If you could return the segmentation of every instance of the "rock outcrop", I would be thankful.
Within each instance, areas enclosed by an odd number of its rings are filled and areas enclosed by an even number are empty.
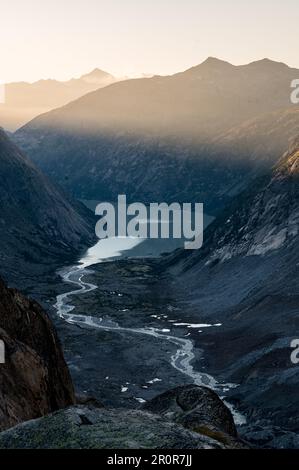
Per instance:
[[[64,359],[61,347],[55,331],[49,318],[39,305],[35,302],[26,298],[16,290],[8,289],[0,278],[0,338],[5,344],[5,363],[0,365],[0,430],[11,427],[21,422],[42,416],[64,407],[72,405],[75,401],[73,387],[70,375]]]
[[[153,399],[144,405],[143,409],[150,412],[158,414],[179,424],[192,431],[209,436],[225,444],[232,443],[233,439],[237,437],[237,432],[231,412],[224,404],[215,392],[208,388],[194,385],[183,386],[166,392]]]
[[[237,439],[235,428],[230,412],[219,398],[214,393],[207,389],[195,386],[178,388],[152,400],[147,406],[140,410],[107,409],[91,406],[76,406],[56,412],[48,416],[22,424],[0,434],[0,449],[7,448],[35,448],[109,449],[210,449],[243,448],[247,446]],[[188,412],[181,413],[181,419],[173,420],[175,414],[178,418],[180,406],[190,410],[191,414],[188,419]],[[180,405],[175,406],[175,400],[181,400]],[[147,407],[156,413],[148,411]]]

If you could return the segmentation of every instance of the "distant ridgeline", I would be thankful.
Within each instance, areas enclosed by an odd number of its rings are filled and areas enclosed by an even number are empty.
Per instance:
[[[299,71],[266,59],[243,66],[236,66],[210,57],[203,63],[184,72],[173,75],[123,81],[90,93],[67,105],[38,117],[16,132],[14,138],[40,168],[77,198],[91,200],[116,201],[119,194],[126,194],[129,202],[204,202],[207,213],[217,213],[257,175],[271,168],[288,146],[290,140],[299,133],[299,107],[292,104],[290,98],[292,81],[299,77]]]

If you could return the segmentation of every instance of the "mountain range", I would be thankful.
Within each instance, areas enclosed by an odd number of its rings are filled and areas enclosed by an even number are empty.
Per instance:
[[[298,288],[299,182],[299,109],[290,103],[290,82],[299,76],[299,71],[267,59],[238,67],[210,57],[202,64],[177,75],[123,81],[92,92],[65,105],[35,118],[12,136],[14,143],[0,130],[0,240],[1,274],[10,282],[22,287],[48,271],[52,274],[58,265],[65,264],[93,241],[94,220],[88,210],[74,199],[115,200],[118,194],[127,194],[127,201],[160,202],[204,202],[206,211],[217,216],[204,232],[204,246],[198,251],[179,250],[156,261],[150,260],[151,269],[163,276],[169,310],[185,320],[177,326],[189,325],[187,335],[196,351],[192,364],[196,370],[207,371],[222,384],[228,384],[226,399],[250,421],[240,435],[255,445],[266,447],[298,447],[298,375],[296,366],[291,362],[291,343],[299,330],[298,314],[299,292]],[[150,299],[155,313],[147,316],[154,322],[160,293],[154,282],[147,278],[149,293],[143,299],[143,279],[138,271],[139,260],[135,260],[138,280],[126,272],[125,263],[118,263],[121,284],[111,287],[111,279],[105,280],[105,269],[94,270],[102,290],[85,292],[83,303],[77,298],[75,305],[81,315],[109,307],[109,316],[131,320],[135,330],[137,318],[131,318],[133,301],[125,291],[125,282],[138,294],[138,315]],[[82,408],[79,418],[76,408],[50,416],[48,423],[60,432],[66,420],[77,438],[78,422],[97,434],[103,417],[114,432],[119,428],[118,414]],[[101,341],[87,328],[88,336],[73,324],[60,327],[70,355],[86,347],[96,356],[98,346],[103,353],[108,334]],[[29,424],[23,441],[23,427],[0,436],[0,445],[26,445],[26,436],[32,439],[36,425],[47,444],[47,420]],[[144,410],[167,413],[184,389],[148,403],[141,411],[141,428],[146,421],[142,414]],[[19,294],[8,290],[0,280],[0,292],[13,303],[12,309],[18,313]],[[92,369],[86,357],[84,368],[77,371],[83,384]],[[15,327],[17,320],[13,318],[11,347],[20,346]],[[135,412],[124,412],[123,422],[136,422]],[[127,350],[122,350],[117,336],[117,353],[134,361]],[[111,278],[116,282],[117,266],[108,262]],[[187,402],[196,394],[201,392],[188,389]],[[4,335],[10,327],[9,318],[5,316]],[[106,343],[110,358],[114,347]],[[28,302],[21,298],[21,304],[28,310]],[[51,411],[56,407],[45,406],[43,412]],[[74,399],[70,383],[69,390],[72,404]],[[158,428],[147,423],[154,434]],[[141,263],[139,267],[148,276],[145,266]],[[30,303],[31,312],[38,308]],[[168,321],[167,314],[159,320]],[[198,431],[198,412],[195,425]]]
[[[5,104],[0,104],[0,118],[1,126],[7,130],[13,131],[20,127],[38,115],[46,112],[50,110],[64,105],[96,89],[104,87],[117,81],[117,79],[110,74],[99,69],[94,69],[93,71],[78,78],[67,81],[59,81],[50,79],[46,80],[42,80],[32,83],[21,82],[9,83],[5,85]]]
[[[93,92],[66,105],[36,118],[15,133],[14,138],[40,168],[78,198],[87,199],[116,199],[118,194],[126,193],[128,199],[146,202],[161,201],[204,201],[208,212],[218,212],[233,196],[246,187],[252,177],[270,168],[297,134],[299,127],[299,111],[290,101],[290,82],[299,75],[299,71],[282,64],[265,59],[243,66],[236,66],[210,57],[205,62],[182,73],[164,77],[158,76],[145,79],[127,80]]]

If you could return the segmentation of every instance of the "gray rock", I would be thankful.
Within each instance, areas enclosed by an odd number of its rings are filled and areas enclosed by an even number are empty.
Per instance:
[[[262,426],[260,425],[253,425],[249,427],[246,431],[243,436],[252,446],[273,449],[299,449],[299,437],[298,433],[293,432],[282,429],[274,426],[270,426],[266,424]]]
[[[5,363],[0,366],[0,431],[22,422],[39,417],[65,407],[75,404],[74,390],[69,371],[64,359],[62,349],[55,330],[49,318],[37,302],[25,298],[16,290],[7,288],[0,277],[0,339],[5,343]]]
[[[68,449],[157,449],[161,448],[178,449],[218,449],[225,448],[225,445],[212,438],[192,432],[162,417],[138,410],[103,409],[80,406],[75,406],[36,420],[26,422],[0,434],[0,449],[57,449],[61,448]]]
[[[209,389],[192,385],[178,388],[161,395],[152,400],[140,410],[107,409],[96,406],[89,400],[86,405],[77,405],[42,418],[24,423],[0,434],[0,448],[48,448],[55,449],[59,448],[116,449],[163,449],[206,449],[245,448],[245,444],[239,440],[231,413],[217,395]]]
[[[143,410],[159,414],[195,432],[209,436],[225,444],[233,446],[238,444],[237,436],[237,432],[231,412],[222,401],[217,394],[208,388],[191,385],[176,388],[154,398],[143,406]]]

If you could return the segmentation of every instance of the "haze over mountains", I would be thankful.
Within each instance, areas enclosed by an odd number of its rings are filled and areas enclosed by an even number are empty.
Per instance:
[[[78,100],[33,121],[30,125],[31,129],[54,127],[61,125],[66,129],[89,133],[108,130],[119,131],[127,130],[136,134],[152,132],[157,135],[192,137],[201,141],[220,131],[224,131],[249,119],[271,111],[290,106],[290,82],[299,74],[299,70],[292,69],[284,64],[276,63],[267,59],[243,66],[234,66],[218,59],[210,58],[203,63],[184,72],[169,76],[157,76],[147,79],[126,80],[111,87],[90,93]]]
[[[41,80],[33,83],[19,82],[5,84],[5,104],[0,104],[0,118],[1,126],[8,130],[13,131],[38,115],[53,109],[64,105],[71,101],[80,97],[94,90],[111,84],[118,80],[110,74],[99,69],[94,69],[93,71],[78,78],[63,82],[55,80]]]
[[[203,63],[184,72],[172,76],[124,81],[88,94],[65,106],[38,117],[26,125],[15,134],[15,139],[28,153],[37,165],[76,196],[85,199],[115,199],[118,194],[126,192],[129,199],[150,202],[158,200],[199,200],[205,202],[209,211],[217,211],[235,194],[247,184],[252,176],[275,163],[292,138],[296,135],[299,127],[299,111],[290,103],[290,85],[292,80],[299,76],[299,70],[266,59],[242,66],[236,66],[210,57]]]

